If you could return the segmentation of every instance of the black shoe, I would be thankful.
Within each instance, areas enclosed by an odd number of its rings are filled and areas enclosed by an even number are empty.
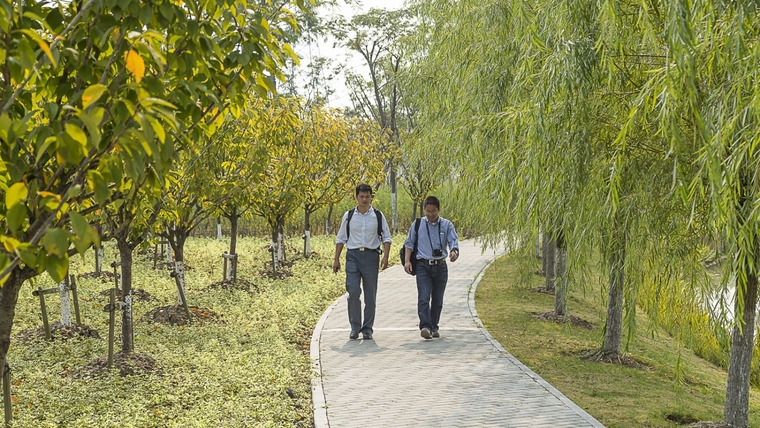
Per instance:
[[[421,336],[426,339],[431,339],[432,335],[430,329],[426,327],[421,330]]]
[[[366,333],[366,332],[362,334],[364,340],[372,340],[373,338],[371,333]]]
[[[357,332],[351,332],[349,338],[353,340],[358,339],[359,333]]]
[[[440,334],[438,330],[436,330],[432,332],[432,337],[435,338],[439,338],[440,336]]]

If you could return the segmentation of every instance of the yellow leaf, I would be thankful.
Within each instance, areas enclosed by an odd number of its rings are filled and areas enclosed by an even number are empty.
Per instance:
[[[108,88],[104,85],[100,84],[92,85],[85,90],[82,96],[83,108],[85,109],[93,102],[100,98],[100,97]]]
[[[143,60],[139,54],[134,50],[130,50],[127,52],[125,52],[125,56],[126,66],[127,70],[134,76],[136,81],[140,83],[145,73],[145,65]]]

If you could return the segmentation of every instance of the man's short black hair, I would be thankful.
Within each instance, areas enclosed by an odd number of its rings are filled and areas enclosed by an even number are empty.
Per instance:
[[[440,203],[438,198],[434,196],[427,196],[423,202],[423,209],[428,205],[433,205],[438,209],[440,210]]]
[[[372,188],[371,186],[367,184],[362,183],[358,185],[357,184],[355,192],[355,196],[357,196],[362,192],[369,192],[370,195],[374,194],[373,193]]]

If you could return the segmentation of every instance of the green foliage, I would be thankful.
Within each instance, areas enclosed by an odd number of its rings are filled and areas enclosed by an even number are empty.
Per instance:
[[[311,330],[327,306],[344,292],[344,276],[330,271],[335,239],[320,237],[313,240],[314,256],[308,259],[294,257],[293,276],[282,280],[272,280],[260,274],[269,258],[266,239],[243,238],[238,243],[240,270],[237,276],[254,284],[258,292],[215,290],[207,286],[222,279],[222,252],[228,248],[228,242],[197,238],[188,240],[186,255],[188,304],[211,309],[220,315],[224,323],[193,324],[181,327],[156,324],[138,320],[155,306],[176,305],[176,285],[166,269],[152,270],[152,251],[135,254],[134,288],[145,290],[158,300],[136,301],[134,305],[136,348],[159,361],[165,375],[119,377],[116,371],[101,379],[68,377],[90,361],[107,353],[107,341],[95,339],[25,343],[14,337],[9,361],[12,371],[14,403],[14,426],[25,427],[70,426],[93,427],[156,427],[174,424],[195,427],[218,426],[311,426],[310,364],[308,346]],[[101,310],[108,300],[100,292],[114,285],[94,278],[79,278],[78,285],[83,323],[96,329],[107,339],[108,314]],[[27,286],[19,297],[15,332],[40,326],[39,301]],[[92,250],[83,257],[73,258],[71,272],[77,274],[91,272],[94,265]],[[60,315],[56,298],[49,298],[48,305],[50,320],[56,320]],[[118,252],[107,242],[106,262],[118,258]],[[46,277],[40,277],[35,285],[53,286]],[[285,393],[289,387],[297,397],[294,401]],[[298,246],[299,238],[287,242],[289,246]]]

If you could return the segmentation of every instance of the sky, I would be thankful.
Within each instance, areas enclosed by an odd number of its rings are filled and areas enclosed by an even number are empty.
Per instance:
[[[330,57],[333,62],[346,64],[346,68],[366,75],[366,64],[360,56],[346,49],[340,48],[333,48],[333,39],[321,39],[310,45],[299,45],[294,48],[301,59],[301,67],[307,67],[311,57]],[[319,12],[321,17],[337,14],[342,14],[348,19],[355,14],[367,12],[372,8],[394,10],[403,7],[404,0],[363,0],[361,6],[348,6],[344,5],[338,8],[323,10]],[[329,83],[335,91],[328,101],[328,106],[340,108],[350,106],[351,104],[345,84],[345,76],[341,73]]]

